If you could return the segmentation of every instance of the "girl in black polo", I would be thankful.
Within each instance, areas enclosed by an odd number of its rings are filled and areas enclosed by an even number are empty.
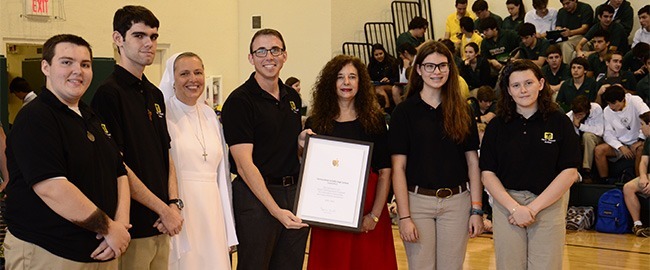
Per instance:
[[[507,65],[502,72],[500,86],[503,90],[498,103],[497,115],[488,125],[482,141],[480,163],[484,185],[494,198],[493,213],[495,248],[497,269],[561,269],[563,248],[565,236],[565,221],[569,188],[578,177],[577,167],[580,163],[579,141],[570,121],[552,100],[550,87],[545,81],[539,67],[529,60],[518,60]]]
[[[482,186],[480,180],[477,151],[478,147],[477,127],[471,115],[471,111],[459,92],[459,74],[450,51],[441,43],[433,41],[422,45],[416,57],[414,69],[409,79],[407,98],[397,106],[392,116],[390,130],[390,147],[392,155],[393,185],[398,207],[400,236],[404,242],[410,269],[424,269],[434,266],[438,269],[462,269],[468,238],[478,236],[483,230],[481,203]],[[467,190],[468,181],[472,195]]]

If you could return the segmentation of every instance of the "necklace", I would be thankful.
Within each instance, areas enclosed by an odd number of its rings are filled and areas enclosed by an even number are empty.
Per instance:
[[[196,134],[196,130],[193,129],[193,133],[195,137],[199,143],[203,151],[202,155],[204,159],[204,161],[207,161],[207,158],[208,154],[207,154],[205,141],[203,127],[202,129],[201,113],[199,108],[195,104],[195,109],[197,113],[201,135],[201,138]],[[190,116],[182,107],[181,109],[188,118],[189,120]]]

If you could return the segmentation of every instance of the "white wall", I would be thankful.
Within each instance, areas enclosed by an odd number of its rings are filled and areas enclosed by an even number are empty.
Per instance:
[[[272,2],[261,2],[257,0],[238,0],[238,7],[239,37],[237,58],[239,66],[239,84],[243,83],[254,70],[253,66],[248,62],[247,57],[251,38],[258,29],[252,29],[252,15],[261,16],[262,28],[272,28],[280,31],[283,36],[287,50],[288,58],[280,75],[283,80],[292,76],[301,80],[301,95],[308,105],[311,99],[311,88],[321,68],[331,57],[332,48],[330,40],[332,29],[330,22],[332,13],[330,1],[323,0],[316,1],[294,0],[287,0]],[[235,88],[224,88],[228,93]]]
[[[119,8],[125,5],[142,5],[152,10],[161,22],[159,44],[170,46],[163,60],[173,53],[183,51],[192,51],[203,57],[207,75],[223,75],[225,89],[234,88],[238,83],[238,62],[233,52],[237,51],[238,43],[237,16],[237,0],[222,0],[218,1],[198,0],[189,2],[165,0],[157,1],[134,0],[130,1],[123,0],[103,1],[65,0],[49,1],[64,3],[64,20],[32,21],[20,16],[22,13],[24,0],[1,0],[0,5],[0,36],[3,50],[0,54],[5,54],[6,42],[23,43],[40,43],[55,34],[70,33],[82,36],[92,45],[94,57],[113,57],[113,50],[111,38],[113,13]],[[55,4],[52,8],[57,16],[61,9]]]

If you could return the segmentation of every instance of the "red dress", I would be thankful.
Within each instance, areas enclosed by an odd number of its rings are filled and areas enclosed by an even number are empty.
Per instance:
[[[397,269],[397,265],[390,219],[386,205],[384,205],[379,221],[375,228],[367,233],[356,233],[326,229],[315,227],[311,228],[311,237],[307,269],[313,270],[318,269],[335,270],[354,269],[392,270]],[[377,173],[371,172],[368,181],[366,191],[366,197],[364,203],[364,215],[370,213],[374,202],[378,177]]]

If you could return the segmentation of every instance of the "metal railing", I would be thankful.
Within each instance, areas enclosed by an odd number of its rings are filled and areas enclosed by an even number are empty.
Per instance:
[[[372,45],[368,43],[352,42],[344,42],[342,46],[342,50],[343,54],[355,56],[361,59],[364,64],[368,65],[371,56],[372,58],[371,47]]]
[[[388,53],[396,57],[396,39],[394,27],[394,24],[390,22],[367,22],[364,26],[364,30],[366,41],[366,43],[373,44],[377,43],[382,44]]]

